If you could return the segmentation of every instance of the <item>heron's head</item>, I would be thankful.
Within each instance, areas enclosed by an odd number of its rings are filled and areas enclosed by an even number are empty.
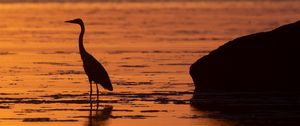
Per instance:
[[[77,19],[69,20],[64,22],[70,23],[79,24],[83,24],[83,23],[82,19],[78,18]]]

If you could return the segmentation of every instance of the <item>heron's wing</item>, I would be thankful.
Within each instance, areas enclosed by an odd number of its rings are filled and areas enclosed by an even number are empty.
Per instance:
[[[109,90],[113,90],[111,82],[108,74],[104,67],[91,55],[89,54],[87,54],[83,60],[84,69],[90,80],[94,81],[96,83],[101,84],[104,88]]]

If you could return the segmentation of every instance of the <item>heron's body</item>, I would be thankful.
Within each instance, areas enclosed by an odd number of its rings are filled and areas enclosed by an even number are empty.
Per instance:
[[[109,78],[108,74],[104,68],[93,56],[86,52],[83,54],[81,54],[82,59],[83,63],[83,66],[86,74],[87,74],[90,84],[93,80],[96,84],[101,84],[102,87],[106,89],[111,91],[113,90],[111,82]]]
[[[83,37],[85,30],[84,24],[82,20],[80,19],[73,19],[75,20],[66,21],[66,22],[78,24],[81,26],[81,31],[79,37],[79,49],[82,61],[83,61],[83,65],[85,72],[87,75],[89,80],[90,86],[90,97],[91,99],[92,91],[92,82],[95,82],[97,87],[97,100],[98,98],[99,92],[98,85],[96,84],[101,84],[102,87],[108,90],[112,91],[113,89],[109,76],[104,67],[90,54],[85,50],[83,43]]]

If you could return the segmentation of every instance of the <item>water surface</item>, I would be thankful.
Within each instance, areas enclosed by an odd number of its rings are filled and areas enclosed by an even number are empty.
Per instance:
[[[80,3],[0,3],[0,48],[0,83],[0,125],[67,125],[81,126],[96,123],[100,125],[114,126],[125,125],[148,125],[167,126],[180,125],[215,126],[238,125],[240,121],[226,116],[217,112],[204,111],[191,107],[189,101],[194,89],[192,81],[188,73],[190,64],[207,53],[228,41],[239,36],[272,29],[284,24],[300,20],[300,3],[296,1],[282,2],[255,2],[251,1],[241,2],[232,1],[226,2],[203,2],[133,2]],[[103,64],[110,75],[114,88],[112,92],[101,90],[100,103],[93,102],[92,107],[88,101],[89,95],[89,87],[87,77],[84,72],[78,50],[78,41],[79,26],[65,23],[63,21],[79,17],[83,19],[86,25],[85,48]]]

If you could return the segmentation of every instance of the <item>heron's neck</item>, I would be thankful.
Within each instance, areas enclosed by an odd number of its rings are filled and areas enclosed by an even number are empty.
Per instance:
[[[81,25],[80,23],[81,29],[81,31],[79,37],[79,46],[80,54],[85,53],[86,52],[83,44],[83,37],[85,32],[85,28],[83,22]]]

